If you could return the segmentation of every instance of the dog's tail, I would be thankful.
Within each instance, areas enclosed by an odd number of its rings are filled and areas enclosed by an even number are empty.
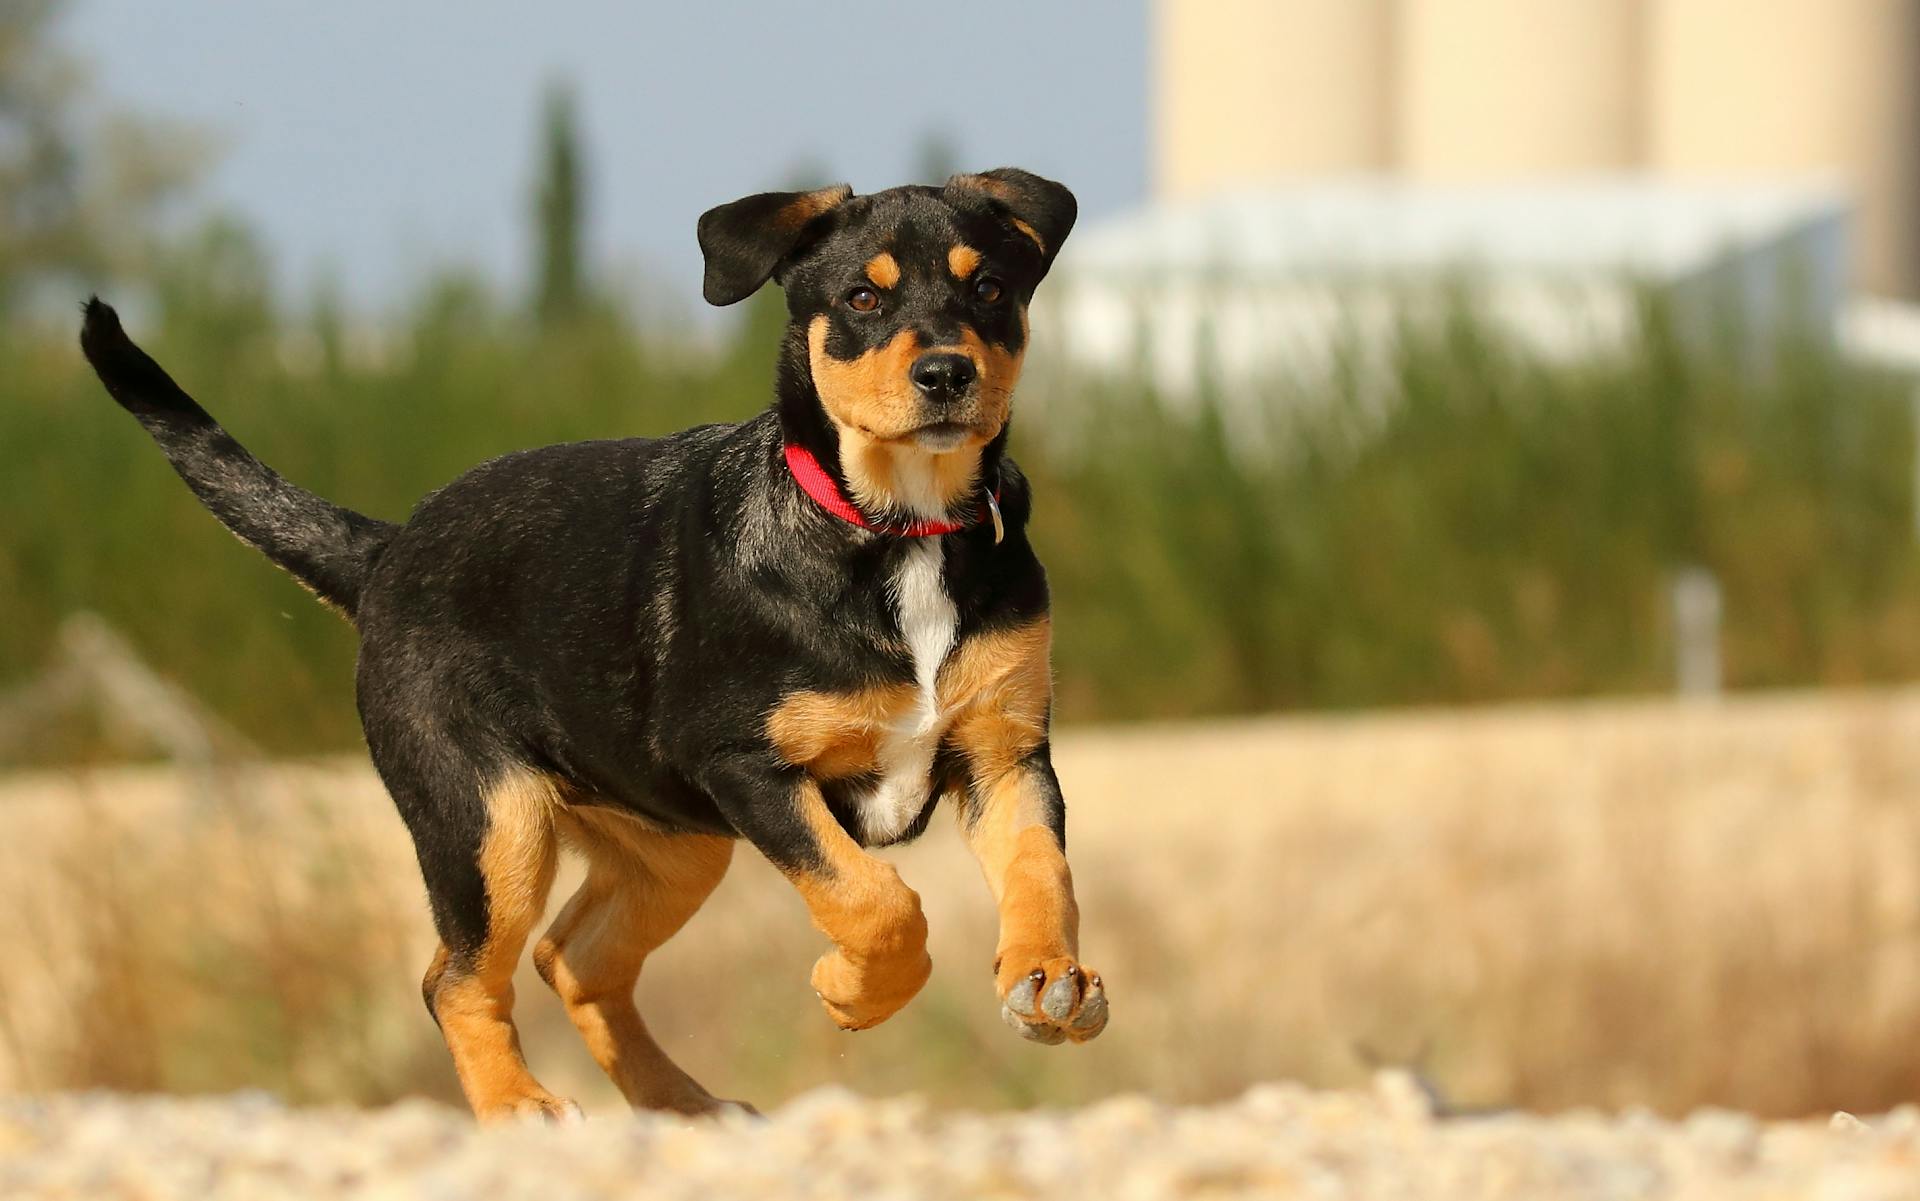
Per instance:
[[[170,378],[162,368],[126,336],[115,310],[95,297],[87,302],[80,342],[86,358],[112,397],[138,419],[202,503],[240,540],[257,549],[327,603],[354,619],[371,565],[398,527],[335,505],[287,481],[248,452]]]

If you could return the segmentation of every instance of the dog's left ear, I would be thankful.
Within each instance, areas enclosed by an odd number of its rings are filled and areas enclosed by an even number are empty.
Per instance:
[[[1017,168],[1000,168],[981,173],[956,175],[947,180],[945,191],[954,198],[985,199],[1015,231],[1034,242],[1042,254],[1041,275],[1046,273],[1077,218],[1077,201],[1065,186]]]
[[[715,306],[731,305],[747,298],[772,278],[783,260],[802,244],[816,228],[816,222],[851,197],[851,187],[843,184],[809,191],[761,193],[710,209],[698,220],[698,241],[705,257],[703,297]]]

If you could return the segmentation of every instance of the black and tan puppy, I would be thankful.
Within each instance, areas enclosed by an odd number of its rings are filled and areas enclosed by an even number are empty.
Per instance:
[[[905,1006],[930,975],[921,902],[890,865],[866,850],[915,838],[941,798],[950,799],[1000,908],[995,980],[1005,1019],[1035,1042],[1085,1041],[1101,1033],[1109,1012],[1100,977],[1078,961],[1078,915],[1064,852],[1064,803],[1049,759],[1050,634],[1046,580],[1026,537],[1029,488],[1004,451],[1032,295],[1075,220],[1075,200],[1061,185],[1012,169],[855,197],[847,187],[756,195],[709,211],[699,221],[707,300],[730,305],[777,280],[790,308],[772,408],[752,420],[656,438],[577,443],[515,453],[482,465],[424,500],[403,526],[365,518],[296,487],[253,458],[126,336],[110,307],[88,304],[81,346],[111,395],[139,419],[203,503],[230,528],[359,627],[358,703],[371,756],[412,834],[441,943],[423,985],[471,1105],[480,1117],[575,1113],[528,1073],[511,1017],[513,969],[543,911],[562,844],[584,855],[589,874],[533,952],[596,1058],[634,1106],[699,1113],[723,1107],[651,1039],[632,998],[644,957],[680,929],[718,883],[742,837],[785,873],[832,945],[811,977],[831,1019],[848,1030],[874,1026]]]

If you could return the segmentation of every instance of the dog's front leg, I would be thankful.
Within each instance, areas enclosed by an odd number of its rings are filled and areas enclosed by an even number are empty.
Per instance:
[[[1064,847],[1064,802],[1044,744],[1020,761],[990,778],[972,781],[958,815],[962,832],[981,865],[999,910],[1000,926],[994,969],[1003,1018],[1024,1037],[1041,1043],[1082,1042],[1095,1038],[1107,1025],[1108,1004],[1101,976],[1078,960],[1079,913]]]
[[[942,685],[958,712],[948,738],[965,762],[965,784],[959,795],[959,824],[986,877],[999,910],[1000,929],[994,969],[1003,1018],[1027,1039],[1051,1044],[1088,1041],[1106,1028],[1108,1004],[1102,979],[1078,960],[1079,913],[1065,851],[1065,803],[1050,760],[1051,675],[1049,670],[1050,624],[1043,618],[975,639],[943,670]]]
[[[707,773],[709,788],[732,823],[789,879],[806,903],[814,925],[835,945],[815,963],[810,981],[830,1017],[843,1029],[856,1030],[875,1026],[904,1007],[928,980],[932,965],[926,948],[927,926],[918,894],[904,883],[895,867],[863,850],[832,816],[816,782],[796,769],[769,771],[750,759],[718,764]]]

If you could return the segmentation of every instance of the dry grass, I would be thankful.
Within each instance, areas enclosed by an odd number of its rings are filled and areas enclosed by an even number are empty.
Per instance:
[[[716,1090],[766,1103],[833,1080],[872,1091],[922,1091],[947,1104],[1075,1102],[1132,1087],[1180,1101],[1218,1097],[1276,1076],[1337,1085],[1360,1081],[1371,1058],[1418,1063],[1460,1103],[1535,1107],[1723,1104],[1774,1115],[1885,1108],[1920,1091],[1920,691],[1745,699],[1703,708],[1656,702],[1079,732],[1061,737],[1057,755],[1072,807],[1071,851],[1088,921],[1083,948],[1115,993],[1114,1025],[1089,1048],[1033,1048],[1000,1027],[990,997],[991,909],[975,870],[943,821],[898,861],[925,898],[934,933],[935,979],[925,995],[886,1027],[851,1037],[831,1030],[805,984],[818,941],[786,885],[751,853],[641,982],[643,1007],[665,1043]],[[0,800],[0,1089],[109,1085],[167,1091],[266,1086],[302,1099],[377,1100],[416,1091],[451,1098],[451,1077],[416,992],[431,941],[402,831],[364,768],[282,768],[225,775],[213,794],[172,772],[147,768],[15,778]],[[528,973],[520,995],[535,1070],[603,1112],[614,1105],[552,999]]]

